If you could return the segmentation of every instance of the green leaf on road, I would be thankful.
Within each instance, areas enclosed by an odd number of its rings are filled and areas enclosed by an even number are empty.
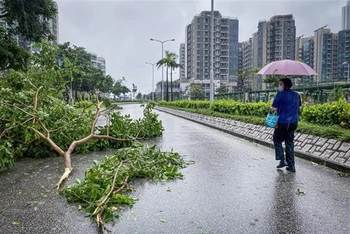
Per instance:
[[[21,224],[21,221],[15,221],[11,224],[16,225],[17,225],[17,226]]]

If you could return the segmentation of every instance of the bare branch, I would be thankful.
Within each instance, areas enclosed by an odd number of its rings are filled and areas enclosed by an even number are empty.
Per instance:
[[[36,111],[37,107],[38,97],[39,91],[44,87],[42,86],[41,86],[37,89],[34,100],[34,105],[33,110]]]
[[[41,127],[45,130],[47,134],[47,138],[50,139],[50,130],[48,130],[44,124],[41,119],[37,118],[36,119],[37,121]]]
[[[49,138],[47,137],[39,131],[32,127],[31,128],[32,130],[37,133],[40,137],[41,138],[49,143],[54,150],[61,156],[64,157],[65,152],[57,145]]]
[[[71,168],[67,168],[66,166],[65,171],[61,177],[60,178],[57,184],[56,185],[56,186],[57,191],[60,187],[60,186],[64,180],[68,178],[72,170]]]

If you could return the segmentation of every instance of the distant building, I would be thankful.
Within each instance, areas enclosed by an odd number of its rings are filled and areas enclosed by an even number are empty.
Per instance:
[[[243,50],[242,46],[243,48],[243,44],[244,43],[240,42],[238,44],[238,70],[243,70]]]
[[[323,39],[323,34],[329,34],[331,33],[330,29],[326,28],[326,26],[319,28],[314,31],[314,61],[313,68],[316,72],[319,75],[315,76],[315,82],[320,82],[321,80],[320,76],[321,78],[322,65],[323,61],[322,59],[327,57],[327,55],[326,54],[322,54],[324,40]]]
[[[55,38],[53,42],[55,46],[59,44],[59,20],[58,7],[57,2],[54,2],[54,5],[57,10],[57,14],[55,14],[53,18],[49,20],[49,25],[51,33]]]
[[[185,72],[185,68],[186,56],[185,43],[181,43],[180,45],[179,54],[179,63],[181,66],[179,69],[179,78],[180,82],[184,80],[186,77]]]
[[[292,14],[287,15],[277,15],[272,17],[268,23],[267,32],[267,63],[271,62],[285,59],[289,59],[294,60],[295,58],[295,48],[296,30],[295,21]]]
[[[258,31],[253,34],[251,43],[252,47],[251,49],[252,51],[250,68],[262,68],[267,64],[271,62],[285,59],[289,59],[294,60],[295,58],[296,43],[295,38],[296,29],[295,25],[295,21],[292,14],[286,15],[277,15],[270,18],[270,21],[263,20],[259,21],[258,26]],[[253,78],[252,88],[260,90],[262,89],[266,89],[266,85],[263,81],[263,77],[259,75]],[[244,63],[242,67],[246,67]]]
[[[195,16],[191,23],[186,28],[186,66],[187,78],[193,78],[197,80],[210,80],[210,71],[211,57],[210,53],[211,17],[211,11],[204,11],[200,14]],[[226,81],[230,79],[234,79],[238,68],[238,19],[234,19],[226,17],[222,17],[219,11],[214,11],[214,68],[213,68],[215,80],[219,80]]]
[[[258,38],[257,47],[257,67],[260,68],[261,68],[267,64],[267,51],[268,35],[267,37],[268,29],[268,22],[266,21],[260,21],[258,24],[258,30],[257,34]]]
[[[306,39],[302,37],[304,36],[300,36],[296,38],[295,49],[295,60],[302,60],[303,54],[303,45],[305,40]]]
[[[337,75],[338,79],[342,80],[343,78],[345,81],[350,74],[348,74],[348,67],[343,65],[345,61],[346,62],[350,65],[350,29],[346,29],[348,30],[343,30],[338,32],[338,58],[337,71],[338,71]]]
[[[318,78],[318,82],[328,82],[333,81],[336,79],[337,73],[337,56],[338,34],[329,32],[327,33],[323,33],[321,36],[321,52],[320,57],[321,55],[321,61],[319,69]]]
[[[350,1],[347,1],[347,5],[343,7],[342,8],[341,29],[342,30],[350,29]]]
[[[301,57],[302,61],[308,65],[313,68],[314,66],[314,37],[312,36],[313,37],[302,38],[302,45],[301,50],[302,52]]]
[[[103,71],[104,74],[106,74],[106,62],[104,58],[102,57],[98,57],[97,54],[93,53],[89,53],[91,54],[91,61],[94,67],[95,67]]]
[[[59,43],[59,20],[58,7],[57,2],[54,2],[54,7],[56,8],[57,12],[58,13],[54,15],[53,18],[49,19],[48,22],[50,30],[50,32],[54,38],[52,41],[52,42],[56,47]],[[19,45],[23,47],[28,49],[31,53],[38,52],[40,52],[41,48],[35,47],[32,45],[35,43],[31,42],[30,42],[23,37],[22,36],[18,36],[18,41]],[[40,18],[43,20],[43,17]]]
[[[253,68],[253,47],[252,38],[249,38],[247,41],[243,42],[242,43],[242,70],[247,70]]]

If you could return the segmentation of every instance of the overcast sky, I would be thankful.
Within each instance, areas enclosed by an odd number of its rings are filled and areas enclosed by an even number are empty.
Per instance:
[[[107,74],[111,75],[116,80],[123,77],[127,80],[126,84],[130,89],[133,82],[143,94],[152,91],[152,66],[144,63],[146,62],[155,63],[161,59],[161,44],[157,42],[151,42],[150,38],[165,40],[174,38],[176,42],[166,42],[163,49],[178,53],[180,43],[185,41],[185,28],[192,20],[194,16],[205,10],[210,10],[212,0],[56,0],[59,7],[59,43],[71,42],[71,44],[83,47],[89,52],[93,52],[106,59]],[[341,7],[346,5],[347,0],[320,0],[316,1],[306,0],[272,0],[268,1],[258,0],[215,0],[213,8],[225,16],[239,19],[239,42],[246,41],[257,29],[259,20],[268,20],[273,16],[279,14],[293,14],[296,22],[297,35],[313,36],[314,30],[327,24],[332,32],[339,32],[341,25]],[[155,69],[155,83],[161,80],[161,69]],[[177,71],[173,78],[178,78],[179,75]]]

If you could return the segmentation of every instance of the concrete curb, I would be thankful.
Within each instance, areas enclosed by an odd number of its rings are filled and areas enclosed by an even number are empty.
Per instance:
[[[196,119],[191,118],[174,113],[173,111],[177,111],[178,110],[168,109],[172,111],[170,111],[166,110],[169,108],[163,107],[159,108],[155,107],[156,110],[164,112],[187,120],[215,129],[226,133],[237,137],[245,139],[252,142],[272,148],[274,147],[272,142],[265,141],[260,139],[256,139],[256,138],[234,132],[221,127],[216,126],[196,120]],[[295,156],[330,168],[346,173],[350,173],[350,167],[337,162],[333,161],[313,155],[309,153],[298,150],[295,150]]]

